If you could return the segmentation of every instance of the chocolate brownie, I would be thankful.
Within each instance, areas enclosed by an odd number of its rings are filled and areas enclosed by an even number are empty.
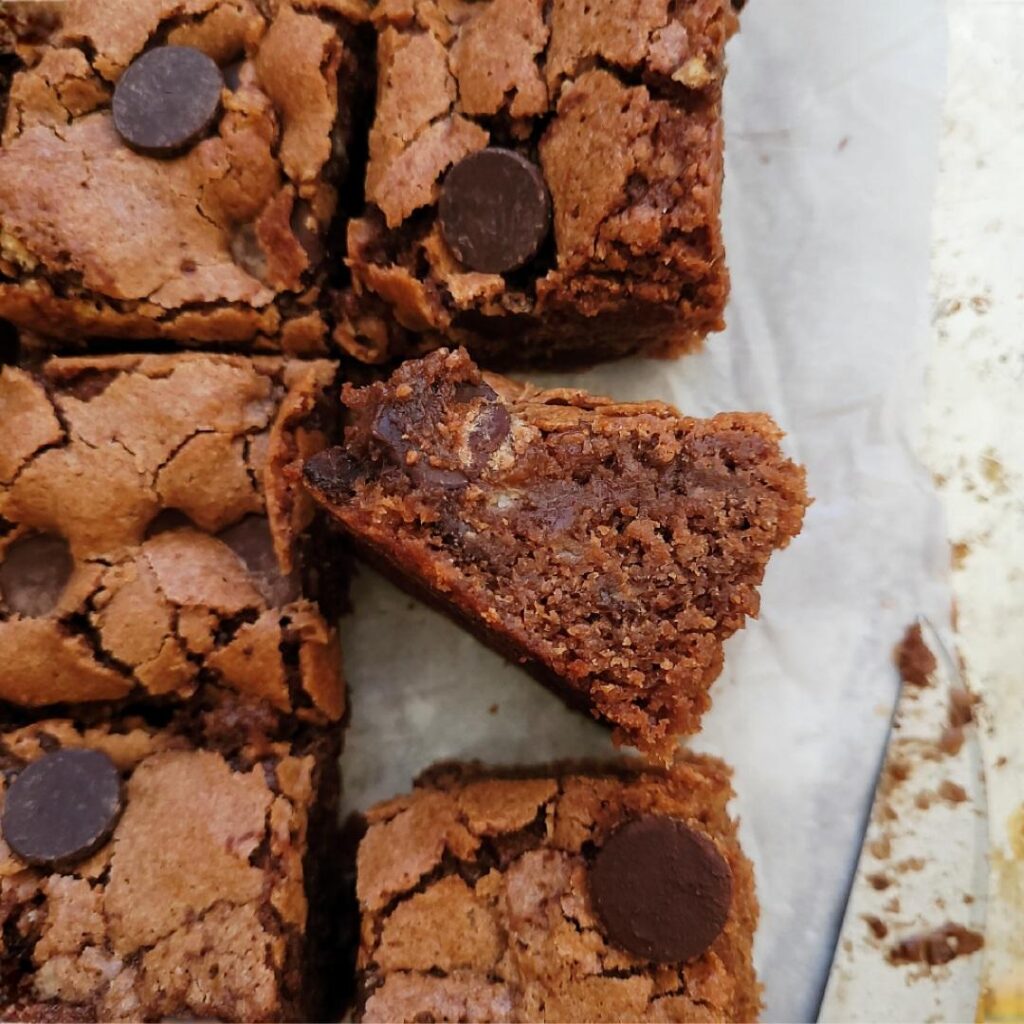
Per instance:
[[[11,366],[0,369],[0,700],[21,707],[107,702],[173,703],[206,690],[236,692],[309,721],[336,721],[345,708],[335,621],[339,581],[332,567],[333,545],[299,479],[301,462],[327,444],[335,414],[335,363],[266,357],[185,354],[52,359],[34,373]]]
[[[695,732],[709,703],[707,690],[722,668],[722,643],[759,608],[758,588],[771,554],[799,533],[807,502],[803,471],[780,451],[778,427],[764,414],[724,413],[704,421],[687,417],[663,403],[621,404],[571,389],[545,391],[477,370],[465,351],[439,351],[401,366],[387,382],[343,390],[350,417],[344,447],[326,450],[305,464],[308,489],[374,561],[463,621],[490,644],[534,670],[565,697],[614,727],[618,739],[669,758],[678,734]]]
[[[42,41],[56,25],[58,17],[58,5],[51,0],[4,0],[0,5],[0,54],[16,53],[20,46],[30,46]]]
[[[325,351],[327,334],[320,298],[326,271],[326,243],[345,169],[352,101],[359,71],[349,22],[361,15],[361,0],[69,0],[45,5],[60,18],[43,40],[18,47],[25,65],[10,82],[0,149],[0,317],[67,344],[95,336],[118,339],[167,339],[184,345],[215,343],[305,355]]]
[[[338,342],[358,358],[376,362],[455,342],[488,364],[579,364],[641,352],[673,355],[694,346],[709,332],[720,330],[729,286],[719,216],[723,170],[722,94],[725,44],[738,22],[729,0],[450,0],[382,0],[372,13],[378,34],[378,99],[369,145],[365,214],[348,224],[348,258],[354,288],[339,299]]]
[[[372,808],[357,858],[357,890],[362,917],[359,959],[360,1002],[357,1019],[364,1021],[750,1021],[760,1012],[760,989],[752,963],[752,940],[759,916],[751,865],[742,852],[727,807],[731,794],[729,769],[716,759],[693,756],[661,771],[630,762],[613,766],[560,766],[535,771],[495,772],[472,765],[444,765],[426,772],[413,792]]]
[[[304,750],[279,743],[225,752],[197,747],[175,721],[160,729],[126,718],[115,728],[84,728],[66,719],[53,719],[0,733],[0,1016],[4,1020],[153,1021],[163,1019],[219,1019],[237,1021],[325,1019],[329,974],[322,959],[332,940],[322,908],[330,908],[328,863],[337,796],[337,744],[324,736]]]

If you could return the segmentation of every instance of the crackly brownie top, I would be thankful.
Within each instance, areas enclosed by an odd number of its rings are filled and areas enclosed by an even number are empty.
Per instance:
[[[352,76],[351,57],[338,30],[344,15],[356,9],[356,0],[106,0],[70,0],[60,5],[61,21],[42,45],[21,48],[30,62],[11,84],[0,157],[0,273],[29,289],[46,326],[43,281],[53,288],[45,294],[55,306],[79,296],[99,296],[107,305],[79,310],[79,319],[94,335],[108,328],[142,338],[162,332],[182,340],[238,340],[282,331],[278,295],[302,298],[288,314],[286,348],[311,352],[322,342],[323,329],[309,289],[323,254],[319,240],[335,210],[335,147],[347,128],[347,111],[339,122],[339,76]],[[212,94],[219,107],[203,139],[169,160],[138,149],[140,117],[153,130],[170,132],[210,76],[196,73],[194,62],[206,61],[223,87]],[[179,106],[156,109],[166,86],[143,67],[120,96],[133,118],[116,123],[110,109],[120,81],[142,54],[147,61],[162,47],[192,48],[189,66],[164,69],[179,94]]]
[[[781,454],[779,430],[765,414],[726,413],[707,420],[692,419],[661,403],[621,404],[568,389],[545,391],[477,370],[465,353],[441,351],[403,365],[388,382],[344,391],[351,419],[344,448],[327,450],[306,464],[306,480],[313,493],[353,536],[421,589],[425,588],[501,649],[541,668],[614,727],[620,738],[651,752],[669,754],[679,733],[695,732],[708,702],[706,690],[721,669],[723,641],[758,610],[758,587],[771,554],[799,532],[807,500],[803,470]]]
[[[729,0],[477,0],[382,0],[373,15],[378,31],[378,104],[371,136],[366,191],[372,214],[349,225],[349,257],[358,281],[393,306],[400,323],[411,330],[444,329],[460,311],[473,310],[488,315],[526,313],[548,301],[593,315],[632,281],[644,286],[633,296],[639,301],[676,307],[685,288],[715,291],[705,329],[718,323],[726,289],[718,214],[722,168],[720,108],[725,42],[737,23]],[[507,156],[504,176],[491,167],[478,192],[468,191],[456,172],[486,147],[531,161],[549,193],[553,243],[544,240],[546,210],[539,200],[522,207],[523,190]],[[445,201],[462,211],[461,223],[501,248],[506,261],[475,259],[443,214]],[[503,211],[512,208],[537,231],[532,246],[513,246],[518,221],[503,222]]]
[[[726,805],[731,794],[728,769],[715,759],[693,757],[661,772],[630,763],[612,768],[567,766],[550,771],[495,773],[472,766],[443,765],[425,774],[413,793],[374,807],[368,814],[369,828],[358,852],[358,894],[363,916],[359,961],[364,1021],[585,1021],[608,1020],[711,1021],[755,1019],[761,1000],[750,957],[757,912],[751,867],[739,848]],[[637,931],[655,939],[644,955],[628,951]],[[664,945],[670,935],[685,944]],[[698,936],[686,946],[687,932]]]
[[[184,355],[50,360],[37,375],[11,366],[0,370],[0,646],[0,698],[25,705],[118,699],[141,691],[152,696],[191,693],[201,681],[213,679],[281,708],[334,719],[343,710],[335,636],[317,605],[321,554],[312,548],[313,504],[293,479],[288,467],[322,448],[331,417],[327,409],[336,368],[331,363]]]
[[[313,800],[313,756],[294,756],[282,744],[263,749],[258,761],[196,749],[180,734],[126,722],[120,731],[80,728],[66,720],[50,720],[0,735],[0,915],[2,919],[0,1009],[6,1019],[58,1019],[65,1008],[68,1019],[149,1020],[172,1017],[271,1020],[296,1011],[295,956],[307,913],[302,860],[309,811]],[[92,849],[76,849],[68,841],[68,818],[106,832]],[[99,805],[94,790],[119,786],[116,808]],[[32,865],[16,853],[28,844]],[[57,850],[67,859],[55,864],[48,856]],[[33,825],[26,841],[26,810]]]

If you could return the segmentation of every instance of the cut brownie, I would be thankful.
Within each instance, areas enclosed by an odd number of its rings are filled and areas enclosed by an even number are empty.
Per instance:
[[[751,866],[741,850],[726,806],[731,795],[729,770],[716,759],[693,757],[660,771],[629,762],[615,766],[558,766],[550,770],[501,773],[464,765],[438,766],[420,779],[414,792],[372,808],[358,855],[357,889],[362,917],[359,959],[360,1015],[362,1021],[750,1021],[759,1014],[760,992],[751,959],[758,909]]]
[[[344,706],[335,618],[338,580],[331,566],[332,546],[299,479],[300,462],[326,445],[335,416],[334,363],[187,354],[48,360],[36,374],[12,366],[0,369],[0,700],[23,707],[117,701],[173,702],[204,690],[234,691],[311,721],[338,720]]]
[[[324,736],[304,750],[278,743],[224,752],[197,748],[176,722],[159,729],[128,718],[114,728],[85,729],[63,718],[0,733],[0,825],[0,1016],[4,1020],[124,1021],[178,1019],[249,1021],[326,1019],[328,991],[322,956],[332,942],[320,910],[330,902],[325,859],[332,845],[337,796],[337,743]]]
[[[465,352],[440,351],[402,366],[388,382],[343,391],[351,416],[344,447],[327,450],[306,463],[306,485],[371,558],[463,621],[492,645],[536,671],[566,697],[615,727],[618,739],[668,757],[678,734],[695,732],[709,703],[707,690],[722,668],[722,642],[759,610],[758,587],[772,552],[798,534],[807,502],[803,471],[780,452],[778,427],[764,414],[726,413],[707,420],[692,419],[661,403],[621,404],[568,389],[544,391],[477,370]]]
[[[91,336],[140,339],[166,338],[185,345],[221,343],[307,354],[325,350],[327,332],[319,301],[325,274],[325,244],[346,162],[351,98],[358,77],[349,23],[362,12],[360,0],[191,0],[186,4],[169,0],[69,0],[43,5],[61,17],[44,40],[18,48],[27,65],[10,82],[0,150],[0,317],[69,343]]]
[[[354,289],[340,298],[337,339],[353,355],[374,362],[455,341],[485,363],[576,364],[641,352],[675,355],[722,327],[728,285],[719,215],[723,169],[722,93],[725,43],[738,22],[729,0],[479,0],[473,3],[426,0],[382,0],[372,14],[378,31],[378,98],[366,179],[367,212],[349,225],[348,254]]]

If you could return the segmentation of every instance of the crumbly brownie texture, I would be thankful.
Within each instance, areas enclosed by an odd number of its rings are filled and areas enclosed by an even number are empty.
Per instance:
[[[0,699],[24,707],[120,700],[175,701],[201,690],[226,688],[312,721],[338,720],[344,709],[329,543],[311,500],[302,492],[298,466],[327,443],[335,404],[333,363],[193,354],[48,360],[36,375],[11,366],[0,371]]]
[[[108,842],[89,858],[58,870],[27,866],[0,837],[0,1016],[4,1020],[77,1020],[104,1021],[214,1018],[235,1021],[323,1019],[323,986],[309,946],[326,940],[312,899],[325,900],[318,888],[326,846],[322,832],[334,814],[336,747],[326,742],[302,752],[278,743],[226,755],[214,749],[198,750],[174,725],[157,730],[127,719],[117,729],[83,729],[68,720],[54,719],[0,734],[0,806],[10,796],[24,767],[60,751],[84,749],[106,753],[123,776],[123,811]]]
[[[165,338],[187,345],[240,344],[298,354],[324,352],[327,332],[320,305],[326,234],[337,205],[336,185],[344,172],[356,62],[348,38],[348,19],[361,13],[360,0],[71,0],[46,6],[61,12],[61,22],[42,43],[18,48],[27,65],[11,82],[0,150],[0,317],[69,343],[90,336],[142,339]],[[217,61],[225,75],[221,115],[211,135],[176,160],[157,159],[131,151],[113,127],[110,108],[114,86],[133,60],[149,47],[166,43],[195,47]]]
[[[39,42],[53,29],[57,22],[57,6],[50,0],[5,0],[0,6],[0,54],[13,53],[21,46]]]
[[[731,794],[728,768],[715,759],[692,757],[666,770],[643,769],[635,764],[589,769],[566,767],[508,776],[465,765],[442,766],[427,773],[413,793],[372,808],[358,856],[358,894],[362,916],[359,974],[362,993],[359,1019],[366,1021],[749,1021],[757,1017],[761,996],[750,956],[758,912],[751,867],[737,843],[735,825],[725,809]],[[685,963],[654,962],[633,955],[614,944],[595,909],[593,863],[610,836],[629,822],[653,817],[678,821],[710,843],[732,873],[731,899],[724,927],[705,952]],[[623,892],[643,892],[634,878],[622,878]],[[637,914],[658,916],[658,908],[637,904]]]
[[[440,351],[402,366],[388,382],[343,391],[351,418],[344,447],[327,450],[306,464],[306,485],[371,558],[457,617],[496,648],[531,667],[566,697],[615,727],[617,738],[669,758],[678,734],[695,732],[709,703],[707,690],[722,668],[722,642],[759,610],[758,587],[771,554],[799,533],[807,501],[803,470],[784,457],[779,447],[780,431],[766,415],[731,413],[694,420],[661,403],[621,404],[568,389],[545,391],[477,370],[465,352]]]
[[[337,339],[354,356],[373,362],[456,342],[488,364],[576,364],[643,351],[675,355],[721,327],[728,282],[719,217],[723,165],[722,96],[725,44],[738,22],[728,0],[382,0],[372,15],[379,33],[377,113],[370,137],[366,190],[368,212],[348,225],[348,254],[355,290],[340,297]],[[444,240],[436,207],[448,168],[488,145],[513,149],[541,167],[553,205],[553,237],[527,265],[509,274],[480,273],[460,264]]]

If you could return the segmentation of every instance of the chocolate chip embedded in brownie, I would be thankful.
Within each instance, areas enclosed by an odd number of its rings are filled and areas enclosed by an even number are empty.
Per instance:
[[[357,357],[374,362],[455,342],[487,364],[584,364],[637,352],[680,353],[722,326],[728,283],[719,215],[723,169],[722,93],[725,43],[738,22],[729,0],[485,0],[441,5],[431,0],[383,0],[372,14],[378,33],[378,102],[369,144],[365,215],[349,223],[348,254],[355,289],[339,298],[338,342]],[[530,184],[522,165],[531,168],[537,185]]]
[[[779,428],[764,414],[724,413],[707,420],[692,419],[661,403],[621,404],[569,389],[545,391],[477,370],[465,352],[440,351],[404,365],[385,383],[343,391],[351,419],[344,447],[325,451],[308,462],[304,474],[311,492],[374,561],[460,619],[493,646],[537,672],[566,698],[615,728],[617,738],[654,754],[670,756],[678,734],[695,732],[709,703],[707,690],[722,668],[722,642],[759,610],[758,588],[771,554],[799,533],[807,502],[803,471],[781,453]]]
[[[213,343],[305,354],[325,351],[327,330],[319,296],[325,279],[327,234],[338,203],[337,188],[345,174],[352,99],[359,72],[349,23],[363,14],[360,0],[303,0],[270,4],[249,0],[204,0],[186,5],[160,0],[108,3],[70,0],[44,5],[60,15],[60,24],[26,55],[31,61],[10,83],[0,149],[0,316],[68,345],[89,337],[167,339],[190,346]]]
[[[614,766],[556,766],[552,769],[491,771],[472,765],[444,765],[427,772],[412,791],[368,811],[368,831],[359,848],[357,886],[362,917],[359,974],[362,996],[358,1019],[365,1021],[750,1021],[759,1014],[760,992],[751,959],[758,909],[751,866],[740,849],[726,805],[731,795],[729,770],[716,759],[693,756],[665,770],[644,768],[634,761]]]
[[[329,937],[320,908],[331,903],[325,864],[337,802],[336,745],[323,737],[307,750],[274,743],[257,751],[198,749],[176,722],[158,729],[127,719],[114,728],[85,729],[58,718],[0,734],[0,1015],[5,1020],[102,1020],[215,1019],[245,1021],[324,1019],[327,976],[321,962]]]
[[[328,444],[336,414],[335,363],[188,354],[50,360],[35,374],[11,366],[0,369],[0,700],[23,707],[133,700],[169,702],[207,691],[231,690],[280,711],[314,721],[335,721],[343,714],[344,697],[334,619],[340,594],[331,541],[298,479],[301,462]]]

